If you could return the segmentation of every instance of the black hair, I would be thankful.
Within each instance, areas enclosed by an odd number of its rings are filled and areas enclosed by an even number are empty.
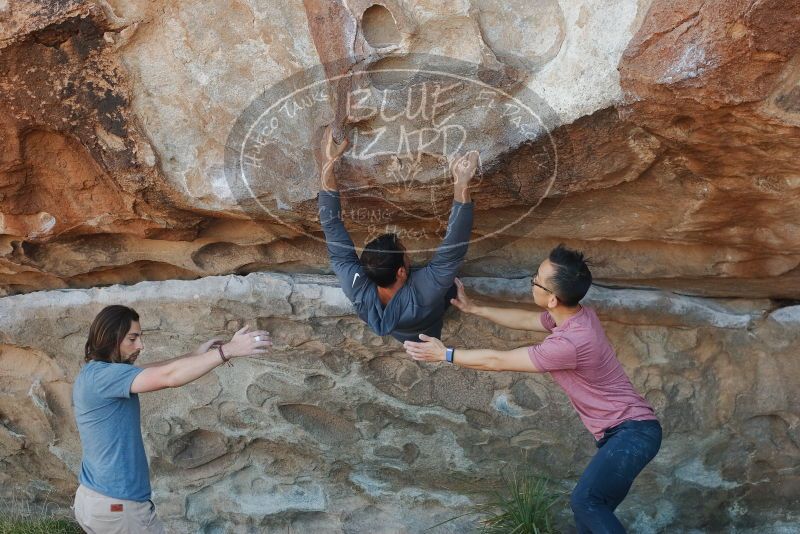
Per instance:
[[[404,260],[405,251],[400,244],[397,234],[393,233],[388,233],[375,238],[366,245],[360,257],[361,263],[365,270],[367,276],[380,287],[388,287],[396,281],[398,269],[405,265]]]
[[[583,253],[568,248],[562,244],[551,250],[548,258],[554,268],[554,272],[550,279],[557,297],[566,306],[571,307],[576,306],[588,291],[592,283],[592,276]]]

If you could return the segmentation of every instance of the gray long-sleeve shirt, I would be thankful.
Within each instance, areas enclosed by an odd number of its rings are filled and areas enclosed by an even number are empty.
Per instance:
[[[318,202],[320,222],[325,235],[331,266],[339,279],[343,292],[353,304],[359,317],[378,335],[391,335],[399,341],[412,340],[418,341],[420,333],[440,338],[445,310],[449,302],[447,296],[453,287],[454,280],[467,252],[473,219],[473,203],[461,203],[454,200],[445,238],[432,259],[425,267],[412,271],[407,282],[384,307],[378,296],[377,285],[365,275],[365,271],[355,251],[354,245],[342,221],[339,193],[320,190]]]

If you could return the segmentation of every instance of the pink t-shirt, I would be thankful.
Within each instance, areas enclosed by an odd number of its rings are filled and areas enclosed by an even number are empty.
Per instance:
[[[611,345],[594,310],[584,306],[578,313],[557,326],[548,311],[541,315],[541,322],[544,328],[551,332],[542,343],[529,347],[529,355],[534,365],[541,371],[549,372],[555,381],[563,388],[587,429],[598,439],[602,438],[603,431],[627,420],[650,420],[657,419],[651,405],[634,388],[617,358],[615,351]]]

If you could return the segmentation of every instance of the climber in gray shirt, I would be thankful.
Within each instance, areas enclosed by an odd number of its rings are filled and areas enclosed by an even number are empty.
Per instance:
[[[408,255],[396,234],[385,234],[367,243],[359,259],[356,253],[354,245],[342,221],[340,200],[333,169],[335,162],[348,147],[347,140],[338,146],[332,138],[331,129],[327,128],[323,134],[317,156],[317,162],[320,169],[321,187],[318,200],[320,223],[324,232],[332,267],[340,281],[343,292],[354,305],[358,315],[378,335],[391,335],[399,341],[418,340],[419,333],[437,337],[441,334],[444,312],[456,294],[454,280],[467,252],[473,218],[473,204],[470,197],[469,184],[477,169],[478,151],[471,151],[455,160],[450,167],[454,177],[454,200],[445,238],[426,267],[411,271]]]

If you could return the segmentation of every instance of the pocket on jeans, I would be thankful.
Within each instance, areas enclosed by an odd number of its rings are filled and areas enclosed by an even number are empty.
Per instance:
[[[647,428],[642,432],[647,439],[650,444],[657,449],[659,448],[663,438],[663,432],[660,426],[652,426]]]
[[[646,462],[650,462],[657,454],[660,448],[661,440],[660,435],[647,435],[642,439],[640,439],[637,448],[640,448],[642,456],[646,458]]]

